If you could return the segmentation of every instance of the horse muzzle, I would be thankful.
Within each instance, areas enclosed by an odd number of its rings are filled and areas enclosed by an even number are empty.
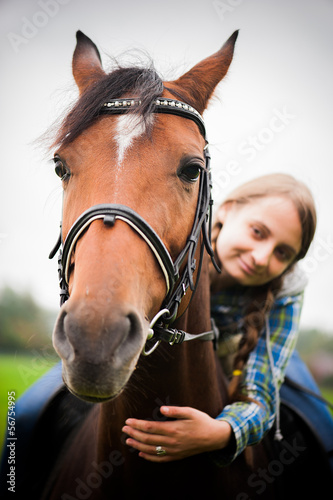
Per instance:
[[[94,402],[100,402],[115,398],[123,389],[135,368],[146,339],[148,325],[132,307],[114,307],[108,316],[103,316],[97,308],[89,307],[83,303],[78,304],[70,299],[62,307],[53,332],[53,345],[63,362],[63,380],[70,391],[79,398]]]

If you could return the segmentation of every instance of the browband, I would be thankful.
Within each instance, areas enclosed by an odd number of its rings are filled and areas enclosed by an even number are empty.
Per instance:
[[[197,110],[184,102],[173,99],[160,97],[154,101],[154,105],[151,111],[154,113],[162,113],[173,114],[193,120],[198,126],[200,131],[204,138],[206,138],[206,132],[203,118]],[[133,99],[111,99],[107,102],[105,102],[100,112],[101,114],[108,113],[119,114],[127,112],[129,109],[137,107],[141,105],[141,100]]]

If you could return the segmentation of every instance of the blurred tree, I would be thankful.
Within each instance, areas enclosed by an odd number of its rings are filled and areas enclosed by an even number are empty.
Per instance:
[[[5,286],[0,293],[0,352],[20,351],[43,346],[51,345],[51,340],[52,324],[55,320],[56,312],[51,312],[44,309],[37,304],[29,293],[18,293],[10,288]]]
[[[302,329],[299,335],[296,347],[303,356],[307,357],[320,349],[333,354],[333,332],[325,332],[312,328],[310,329]]]
[[[333,333],[324,332],[316,329],[302,329],[300,333],[296,347],[299,353],[309,368],[312,374],[319,385],[321,387],[325,386],[333,390]]]

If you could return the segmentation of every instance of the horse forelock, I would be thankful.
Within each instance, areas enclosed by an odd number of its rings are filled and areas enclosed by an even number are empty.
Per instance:
[[[148,67],[120,67],[102,77],[91,85],[79,98],[71,110],[64,119],[52,145],[54,147],[67,146],[72,142],[84,131],[96,122],[100,116],[100,112],[104,103],[111,99],[117,99],[123,97],[134,97],[141,101],[141,105],[134,108],[129,108],[126,113],[140,115],[145,131],[149,131],[152,122],[149,117],[153,106],[154,100],[162,94],[163,90],[163,84],[162,80],[154,68],[152,64]]]

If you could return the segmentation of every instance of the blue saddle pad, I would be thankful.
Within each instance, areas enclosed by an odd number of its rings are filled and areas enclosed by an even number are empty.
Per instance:
[[[299,356],[298,352],[294,351],[286,370],[286,381],[282,386],[280,392],[281,402],[285,404],[297,414],[308,426],[311,431],[316,437],[326,451],[330,466],[333,476],[333,420],[327,405],[325,402],[306,392],[307,389],[320,397],[321,393],[307,366]],[[288,384],[288,379],[302,387],[306,390],[296,389],[292,384]]]

